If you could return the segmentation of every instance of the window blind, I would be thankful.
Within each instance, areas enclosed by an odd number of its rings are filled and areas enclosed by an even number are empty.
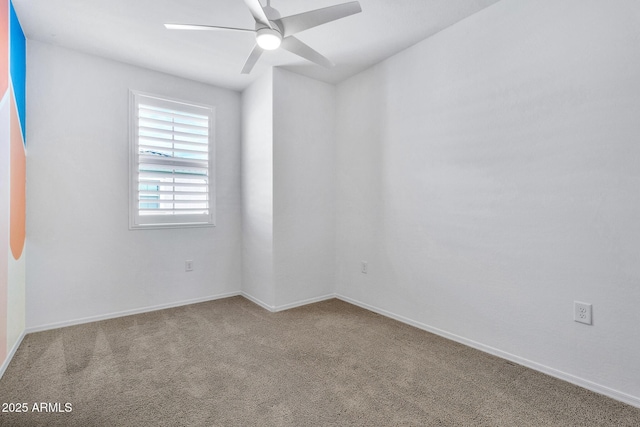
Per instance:
[[[160,99],[137,94],[135,105],[135,215],[137,225],[159,223],[182,224],[210,222],[211,214],[210,150],[211,114],[209,108]]]

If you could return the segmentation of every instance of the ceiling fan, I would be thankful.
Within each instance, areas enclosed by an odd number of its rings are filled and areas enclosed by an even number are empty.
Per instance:
[[[320,25],[358,13],[362,11],[359,1],[353,1],[285,17],[281,17],[278,11],[270,5],[270,0],[266,0],[268,5],[263,7],[259,0],[244,0],[255,20],[255,29],[250,29],[205,25],[183,24],[175,24],[169,23],[165,24],[166,29],[189,30],[228,30],[255,33],[257,43],[247,59],[242,70],[242,74],[249,74],[264,50],[274,50],[280,47],[310,61],[330,69],[334,65],[331,61],[298,39],[292,36],[297,33]]]

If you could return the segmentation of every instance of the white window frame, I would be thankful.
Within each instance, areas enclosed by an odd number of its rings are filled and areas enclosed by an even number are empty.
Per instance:
[[[129,144],[130,148],[129,163],[129,229],[134,230],[147,229],[170,228],[208,227],[215,226],[216,199],[215,170],[215,107],[207,105],[183,101],[133,90],[130,90],[129,103]],[[207,116],[208,120],[208,161],[207,165],[208,175],[207,187],[208,193],[208,208],[202,213],[155,215],[140,214],[139,183],[140,178],[139,169],[140,156],[139,143],[139,106],[141,102],[148,105]],[[189,161],[184,159],[174,159],[170,157],[161,157],[151,160],[147,158],[146,162],[166,166],[174,166],[184,168],[189,168]]]

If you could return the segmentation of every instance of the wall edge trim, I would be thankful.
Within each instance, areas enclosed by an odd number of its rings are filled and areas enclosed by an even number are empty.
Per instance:
[[[42,332],[48,330],[57,329],[69,326],[77,325],[122,317],[167,309],[194,304],[242,295],[239,291],[230,292],[192,299],[158,305],[150,306],[93,316],[36,326],[26,328],[26,333]]]
[[[335,293],[331,293],[327,294],[290,303],[274,307],[276,312],[283,311],[307,305],[324,301],[337,298]]]
[[[465,345],[565,381],[635,407],[640,408],[640,398],[556,369],[463,337],[357,300],[338,293],[325,295],[299,301],[279,306],[271,306],[243,291],[238,292],[232,292],[177,302],[106,314],[27,328],[23,331],[0,367],[0,379],[2,377],[26,335],[31,333],[115,318],[136,314],[144,313],[237,296],[241,296],[271,312],[278,312],[335,298],[362,308]]]
[[[255,297],[251,295],[244,291],[241,291],[240,294],[243,297],[257,305],[271,312],[275,312],[276,311],[276,307],[268,304],[258,298]]]
[[[7,355],[4,362],[0,367],[0,379],[2,378],[5,372],[22,342],[27,333],[24,329],[20,335]]]
[[[562,371],[521,357],[484,344],[457,335],[446,331],[411,319],[377,307],[367,304],[346,296],[336,293],[335,298],[373,312],[434,334],[515,363],[534,370],[570,383],[635,407],[640,408],[640,397],[634,396]]]
[[[332,293],[310,298],[289,303],[277,306],[273,305],[269,305],[263,301],[243,291],[242,290],[241,295],[250,301],[271,312],[279,312],[303,306],[328,300],[336,298],[336,294]]]

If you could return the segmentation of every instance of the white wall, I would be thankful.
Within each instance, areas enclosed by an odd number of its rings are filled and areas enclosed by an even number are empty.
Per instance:
[[[640,310],[636,309],[640,296],[640,119],[640,2],[632,0],[604,1],[563,0],[538,2],[502,1],[337,86],[337,292],[347,298],[548,372],[640,406]],[[594,325],[588,326],[573,321],[573,300],[593,303]],[[360,260],[369,261],[369,274],[360,273]]]
[[[11,256],[9,256],[8,263],[7,306],[7,348],[9,352],[16,347],[21,340],[25,329],[26,321],[26,257],[24,254],[17,261]]]
[[[243,268],[242,283],[242,291],[257,302],[271,308],[275,302],[273,270],[273,73],[269,70],[242,93],[242,243],[242,264]]]
[[[242,97],[243,115],[242,183],[243,217],[243,293],[270,310],[279,310],[294,305],[331,296],[335,286],[334,268],[335,260],[334,171],[335,145],[335,86],[276,68],[266,73],[245,90]]]
[[[35,327],[92,317],[239,292],[241,279],[240,138],[240,93],[217,88],[30,40],[28,47],[28,133],[29,137],[27,181],[27,327]],[[128,224],[128,89],[133,89],[216,106],[216,132],[217,224],[215,228],[144,230],[129,231]],[[188,259],[194,261],[194,271],[186,274],[183,262]]]
[[[274,71],[274,178],[274,233],[276,293],[276,306],[283,306],[305,300],[324,297],[333,293],[335,285],[335,211],[334,207],[335,193],[335,87],[276,67]]]

